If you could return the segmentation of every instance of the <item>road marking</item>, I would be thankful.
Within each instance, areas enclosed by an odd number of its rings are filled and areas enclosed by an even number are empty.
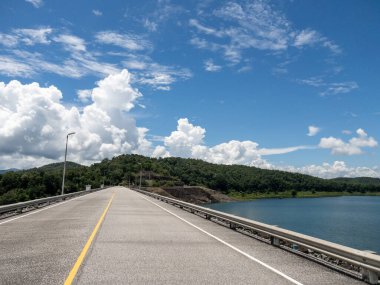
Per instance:
[[[63,202],[59,202],[56,204],[49,206],[43,208],[39,210],[32,210],[31,212],[24,215],[21,215],[11,219],[1,222],[0,221],[0,225],[16,220],[27,216],[35,214],[48,209],[65,204],[65,203],[70,202],[83,197],[89,195],[96,193],[98,193],[98,191],[96,192],[90,193],[86,195],[84,195],[74,198],[68,200]]]
[[[83,249],[66,279],[64,285],[71,285],[80,267],[83,262],[88,250],[90,247],[106,215],[115,195],[115,192],[114,192],[105,209],[94,229],[92,233],[86,243]]]
[[[186,223],[202,232],[216,240],[232,249],[250,259],[251,260],[256,262],[270,270],[275,273],[283,277],[294,284],[300,285],[304,285],[287,275],[276,269],[265,263],[254,257],[243,251],[223,240],[217,237],[203,229],[195,225],[174,213],[145,197],[141,194],[137,193],[136,194],[140,196],[144,199],[160,208],[181,220]]]

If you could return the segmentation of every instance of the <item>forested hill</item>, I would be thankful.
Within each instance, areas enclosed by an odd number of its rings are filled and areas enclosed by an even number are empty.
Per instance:
[[[339,178],[331,179],[331,180],[339,182],[343,182],[355,184],[368,185],[380,185],[380,178],[365,177],[349,178],[341,178],[343,177]]]
[[[141,169],[143,186],[151,186],[155,187],[168,186],[195,185],[207,187],[229,195],[236,193],[244,194],[261,193],[278,193],[289,192],[296,193],[301,191],[320,192],[380,192],[380,179],[363,178],[351,179],[344,178],[327,180],[302,174],[237,165],[218,165],[205,162],[201,160],[177,158],[150,158],[138,155],[121,155],[110,160],[106,159],[89,167],[84,166],[74,163],[67,163],[66,192],[82,191],[88,183],[95,187],[99,187],[103,182],[107,185],[119,185],[138,184]],[[62,162],[37,168],[21,171],[4,173],[0,175],[0,204],[5,204],[59,194],[62,180]]]

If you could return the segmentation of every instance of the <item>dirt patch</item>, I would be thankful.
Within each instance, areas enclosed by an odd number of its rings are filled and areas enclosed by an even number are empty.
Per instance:
[[[178,199],[187,202],[196,204],[200,204],[222,202],[226,202],[235,201],[235,200],[217,191],[203,187],[195,186],[178,186],[174,187],[165,187],[161,188],[153,187],[149,187],[145,190],[164,196]]]

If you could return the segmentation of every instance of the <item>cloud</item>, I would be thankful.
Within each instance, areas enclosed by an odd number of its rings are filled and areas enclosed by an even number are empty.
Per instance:
[[[137,126],[130,112],[138,102],[142,95],[139,91],[131,86],[131,75],[126,69],[99,81],[93,90],[80,90],[77,95],[86,103],[81,110],[76,107],[66,107],[62,102],[62,92],[56,86],[42,87],[37,83],[25,84],[15,80],[8,83],[0,82],[0,119],[3,123],[0,128],[0,168],[12,166],[20,168],[37,166],[62,160],[64,152],[64,140],[67,132],[76,131],[75,135],[70,138],[68,159],[82,163],[88,164],[123,153],[137,153],[154,157],[180,156],[200,159],[219,164],[239,164],[271,169],[277,169],[303,173],[326,178],[341,176],[349,177],[362,176],[380,177],[378,169],[365,167],[348,167],[343,161],[337,161],[332,164],[310,165],[299,167],[276,167],[261,157],[313,148],[308,146],[301,146],[273,149],[259,148],[258,143],[251,141],[241,141],[233,140],[210,147],[204,144],[206,130],[189,122],[186,118],[179,119],[177,129],[167,136],[156,139],[156,141],[163,141],[163,145],[152,146],[151,141],[146,138],[148,129]],[[377,142],[362,129],[356,131],[358,136],[350,139],[348,143],[343,143],[357,148],[377,146]],[[332,144],[333,152],[343,145],[339,144]]]
[[[39,8],[43,5],[43,1],[41,0],[24,0],[27,2],[32,4],[35,8]]]
[[[182,118],[178,120],[177,129],[168,136],[164,138],[164,146],[157,146],[154,152],[154,157],[166,156],[173,156],[200,159],[213,163],[222,164],[236,164],[252,166],[269,169],[276,169],[280,170],[307,174],[324,178],[343,177],[355,177],[362,176],[379,177],[380,173],[377,168],[361,167],[349,167],[342,161],[336,161],[332,164],[324,163],[321,165],[308,165],[300,167],[288,166],[276,166],[263,159],[263,156],[283,154],[306,149],[316,149],[316,146],[299,146],[283,148],[276,148],[272,149],[266,148],[260,148],[258,143],[251,141],[241,141],[233,140],[210,147],[204,144],[206,130],[202,127],[193,125],[187,118]],[[372,147],[377,146],[377,142],[366,134],[364,130],[358,129],[357,131],[358,137],[352,138],[349,142],[351,148],[356,147]],[[348,152],[349,147],[336,144],[321,139],[322,145],[320,143],[319,147],[333,147],[333,152],[354,153],[356,152]],[[343,149],[338,150],[339,146]]]
[[[187,118],[182,118],[178,120],[177,130],[172,132],[170,136],[164,138],[164,142],[165,146],[169,148],[171,156],[190,157],[191,155],[193,147],[203,144],[203,140],[205,135],[206,130],[199,126],[195,126],[190,123]]]
[[[152,32],[156,31],[158,26],[157,23],[148,19],[145,19],[143,24],[145,28]]]
[[[154,153],[154,157],[161,157],[173,156],[188,157],[205,160],[212,163],[229,165],[236,164],[252,166],[268,169],[276,169],[286,171],[297,172],[324,178],[345,177],[358,177],[362,176],[369,177],[380,177],[380,173],[377,168],[361,167],[349,167],[342,161],[336,161],[332,164],[324,163],[321,165],[308,165],[300,167],[286,166],[276,166],[263,159],[262,156],[269,155],[283,154],[304,149],[313,149],[317,147],[305,146],[300,146],[294,147],[273,149],[259,148],[258,143],[251,141],[240,141],[234,140],[211,147],[204,145],[204,142],[206,130],[199,126],[194,126],[185,118],[178,120],[177,130],[173,132],[167,137],[164,140],[165,147],[161,146],[157,147]],[[350,143],[362,146],[367,145],[371,145],[374,143],[368,143],[364,138],[368,137],[362,129],[357,130],[360,141],[352,139]]]
[[[315,30],[308,29],[298,30],[292,27],[292,23],[288,20],[284,14],[277,10],[267,0],[255,0],[251,1],[247,1],[242,4],[230,1],[222,5],[218,8],[208,13],[199,13],[199,19],[189,19],[189,25],[195,32],[190,42],[192,44],[198,48],[221,52],[226,59],[233,65],[240,63],[243,57],[242,53],[246,50],[253,49],[275,52],[279,53],[293,47],[299,48],[316,46],[328,48],[332,53],[336,54],[341,52],[339,46]],[[204,15],[213,15],[208,17]]]
[[[82,52],[86,51],[86,44],[84,40],[83,39],[73,35],[67,34],[62,34],[58,36],[53,38],[54,42],[55,41],[63,44],[66,50],[70,51],[78,52]]]
[[[57,74],[61,76],[72,78],[80,78],[86,75],[90,74],[98,76],[102,76],[111,74],[121,71],[113,65],[106,63],[97,61],[97,59],[89,55],[83,54],[79,54],[75,52],[67,59],[60,63],[55,63],[47,61],[42,54],[15,50],[13,52],[13,56],[0,56],[0,62],[4,63],[0,67],[0,73],[10,76],[20,76],[26,78],[30,78],[39,73],[46,72]]]
[[[108,76],[98,82],[96,87],[91,90],[91,101],[80,110],[75,107],[66,107],[62,102],[62,93],[56,86],[42,87],[37,83],[25,84],[15,80],[8,83],[0,82],[0,118],[3,123],[0,128],[0,161],[9,161],[10,156],[17,160],[14,165],[22,165],[22,159],[27,158],[28,162],[24,165],[30,165],[33,160],[35,165],[49,161],[60,161],[64,152],[64,138],[67,132],[76,131],[76,135],[70,138],[69,150],[69,159],[82,163],[89,163],[124,153],[144,153],[151,150],[151,143],[144,138],[148,129],[136,127],[135,119],[129,114],[142,94],[130,85],[131,77],[126,69],[119,73]],[[89,97],[88,91],[85,96]]]
[[[222,67],[218,65],[214,64],[213,60],[211,59],[209,59],[204,62],[204,66],[205,70],[211,72],[215,72],[220,71]]]
[[[195,146],[192,151],[192,157],[204,160],[212,163],[232,165],[232,164],[236,164],[254,166],[264,168],[271,168],[271,165],[261,157],[257,150],[258,144],[254,142],[250,141],[241,141],[231,140],[231,141],[214,146],[209,148],[205,146],[199,145]]]
[[[97,87],[92,90],[92,99],[96,105],[98,107],[103,110],[107,110],[110,115],[112,111],[125,111],[127,112],[134,108],[134,104],[137,99],[143,95],[135,89],[130,85],[131,77],[130,73],[126,69],[117,74],[111,75],[102,80],[97,83],[98,87]]]
[[[329,83],[324,80],[323,77],[309,77],[311,78],[304,79],[300,79],[296,80],[298,83],[314,87],[319,88],[323,87],[325,90],[320,92],[320,96],[324,96],[342,94],[348,93],[354,90],[359,88],[359,87],[358,83],[354,81],[342,82],[335,82]]]
[[[50,28],[40,28],[38,29],[17,29],[13,30],[16,35],[17,35],[19,39],[27,45],[44,44],[48,44],[51,42],[50,41],[47,36],[51,34],[53,30]]]
[[[169,90],[172,88],[169,86],[180,80],[186,80],[192,77],[192,72],[188,69],[175,66],[168,66],[159,64],[153,61],[149,56],[141,55],[132,55],[127,55],[127,59],[122,62],[124,66],[132,70],[135,70],[133,81],[139,84],[148,85],[155,89],[160,90]]]
[[[0,44],[7,47],[13,47],[17,45],[18,43],[18,36],[14,35],[12,35],[0,33]]]
[[[191,27],[195,27],[198,31],[203,33],[205,34],[212,35],[218,37],[222,37],[227,35],[222,31],[219,31],[212,28],[207,27],[199,23],[199,21],[195,19],[190,19],[189,22],[189,26]]]
[[[11,77],[17,76],[26,77],[31,77],[35,72],[34,68],[31,66],[22,62],[6,56],[1,56],[0,54],[0,73]]]
[[[93,75],[101,77],[120,72],[122,67],[135,71],[132,80],[135,83],[142,85],[150,85],[153,89],[160,90],[171,90],[171,85],[180,80],[186,80],[193,76],[189,69],[176,66],[170,66],[162,65],[152,60],[150,56],[136,53],[151,46],[146,40],[138,36],[123,35],[114,33],[101,32],[96,35],[97,40],[101,40],[105,43],[120,45],[124,47],[128,46],[131,50],[119,52],[110,51],[106,55],[113,56],[123,57],[123,60],[117,59],[116,63],[105,62],[99,59],[105,55],[101,52],[93,52],[88,50],[87,45],[91,46],[91,42],[87,44],[84,39],[68,33],[58,34],[56,30],[47,27],[35,29],[14,29],[12,35],[4,34],[0,34],[1,43],[8,48],[13,48],[2,51],[6,54],[0,55],[0,73],[7,76],[18,76],[26,78],[30,78],[43,72],[53,73],[62,76],[72,78],[81,78],[88,75]],[[65,58],[64,56],[56,57],[57,51],[53,49],[58,45],[51,45],[52,48],[43,53],[35,52],[30,52],[30,46],[40,44],[50,44],[51,42],[56,43],[60,43],[62,48],[69,53]],[[23,49],[22,44],[28,46],[27,49]]]
[[[275,10],[265,1],[253,1],[243,6],[233,2],[229,2],[213,13],[221,19],[225,19],[236,23],[235,29],[227,29],[226,33],[230,36],[233,41],[237,41],[237,44],[244,48],[250,47],[267,50],[279,50],[286,49],[288,40],[287,37],[289,30],[290,24],[284,15]],[[241,41],[245,38],[245,42]]]
[[[147,67],[148,67],[146,62],[137,60],[135,59],[130,59],[123,61],[124,66],[128,68],[128,69],[141,70],[147,69]]]
[[[201,23],[196,19],[190,19],[189,26],[195,28],[200,35],[207,36],[207,39],[196,36],[192,38],[191,43],[199,48],[222,51],[227,60],[234,64],[238,64],[241,60],[243,50],[252,48],[262,50],[269,50],[273,51],[284,50],[288,47],[289,22],[278,12],[273,10],[269,4],[264,1],[254,1],[241,6],[237,3],[229,2],[218,9],[214,10],[213,14],[219,22],[228,24],[228,26],[224,25],[218,28],[207,26]],[[216,39],[227,39],[227,43],[219,41]]]
[[[85,103],[89,102],[91,98],[92,92],[90,89],[86,89],[82,90],[78,90],[77,93],[78,98],[81,102]]]
[[[258,150],[258,153],[263,156],[268,155],[273,155],[284,154],[300,150],[313,149],[317,148],[313,146],[295,146],[295,147],[277,148],[273,148],[269,149],[265,148],[262,148]]]
[[[141,22],[142,24],[148,31],[153,32],[157,31],[159,27],[170,21],[173,23],[177,24],[180,22],[175,22],[176,20],[180,20],[183,13],[187,11],[182,7],[173,3],[172,1],[168,0],[161,0],[159,1],[155,1],[155,6],[152,13],[145,14],[145,16]],[[127,15],[125,16],[135,17],[135,15]]]
[[[344,161],[335,161],[332,163],[324,163],[321,165],[314,165],[314,164],[296,168],[297,167],[286,167],[282,170],[301,173],[319,177],[324,178],[349,177],[380,177],[380,172],[376,167],[372,168],[368,167],[348,167]]]
[[[161,147],[159,151],[171,156],[186,157],[201,159],[210,162],[220,164],[240,164],[265,168],[272,168],[273,166],[268,162],[262,158],[262,156],[288,153],[303,149],[308,149],[312,147],[302,146],[283,148],[271,149],[259,148],[258,143],[251,141],[241,141],[233,140],[210,147],[206,146],[204,142],[206,131],[203,127],[192,125],[187,118],[182,118],[178,120],[177,130],[172,132],[170,135],[164,138],[165,153]]]
[[[108,44],[117,46],[128,50],[135,51],[139,51],[152,48],[151,47],[151,43],[140,36],[135,35],[131,34],[122,34],[112,31],[101,31],[103,32],[98,32],[95,36],[96,40],[101,43],[104,44]]]
[[[346,135],[351,135],[352,133],[352,131],[348,130],[342,130],[342,133]]]
[[[373,137],[369,137],[366,132],[362,129],[357,129],[356,133],[359,136],[351,138],[348,142],[345,142],[341,139],[333,137],[321,138],[319,145],[320,148],[330,149],[332,154],[349,155],[355,155],[363,153],[362,148],[367,147],[373,148],[377,147],[378,143]]]
[[[12,34],[8,34],[0,33],[0,44],[1,44],[7,47],[15,47],[21,42],[29,46],[37,44],[50,44],[48,37],[53,31],[50,27],[44,27],[43,28],[33,29],[13,29]]]
[[[170,154],[169,153],[164,146],[156,146],[156,147],[153,152],[152,155],[152,157],[156,157],[157,158],[162,157],[160,158],[170,157]]]
[[[308,127],[308,134],[306,135],[310,136],[314,136],[318,133],[319,133],[321,129],[315,126],[312,125]]]
[[[297,80],[297,82],[304,85],[308,85],[314,87],[316,87],[325,86],[326,84],[322,78],[320,77],[312,77],[305,79],[301,79]]]
[[[99,61],[97,57],[94,56],[90,53],[78,53],[74,52],[71,56],[73,61],[75,62],[79,69],[79,71],[82,71],[84,75],[91,74],[99,76],[104,76],[117,73],[121,71],[121,69],[119,68],[114,64]],[[71,62],[71,60],[68,61]]]
[[[319,94],[322,96],[335,95],[339,94],[343,94],[348,93],[360,87],[359,86],[355,81],[351,81],[349,82],[333,83],[329,84],[328,88],[324,91]]]
[[[320,37],[319,33],[313,30],[307,29],[305,30],[303,30],[295,37],[294,44],[296,47],[300,47],[306,45],[312,45],[320,41]]]
[[[336,54],[338,54],[342,52],[341,48],[336,44],[331,41],[326,39],[327,38],[323,38],[323,41],[322,46],[326,47],[327,48],[332,52]],[[337,71],[340,72],[341,66],[340,68],[339,66]]]
[[[92,9],[92,13],[96,16],[101,16],[104,14],[99,10],[94,9],[93,11]]]
[[[332,52],[336,54],[342,53],[340,47],[331,41],[324,37],[318,32],[314,30],[308,29],[304,29],[295,36],[294,42],[294,46],[300,48],[304,46],[313,46],[317,44],[319,44],[324,47],[328,49]]]

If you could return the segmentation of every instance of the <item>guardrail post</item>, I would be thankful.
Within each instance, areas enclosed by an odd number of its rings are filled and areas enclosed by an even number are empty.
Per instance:
[[[271,245],[278,246],[280,246],[280,239],[276,237],[271,236],[270,239],[270,241]]]
[[[379,278],[379,274],[377,272],[369,270],[365,268],[361,268],[362,278],[364,281],[369,283],[370,284],[378,284]]]

